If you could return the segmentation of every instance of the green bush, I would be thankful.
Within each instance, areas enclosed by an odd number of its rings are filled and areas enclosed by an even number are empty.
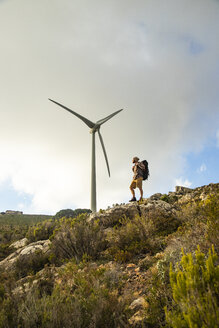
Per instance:
[[[64,218],[62,217],[69,218],[75,218],[79,215],[82,214],[91,213],[91,210],[89,209],[74,209],[76,210],[68,209],[64,209],[62,210],[61,210],[55,214],[54,218],[57,219]]]
[[[84,256],[88,256],[94,260],[97,259],[101,252],[106,248],[107,244],[103,228],[99,224],[98,222],[94,222],[88,223],[86,219],[86,215],[81,214],[79,217],[73,220],[69,219],[62,219],[60,226],[54,233],[52,240],[52,251],[55,256],[56,260],[59,259],[61,260],[74,258],[78,262],[82,260]]]
[[[219,326],[219,266],[216,265],[217,257],[213,247],[209,252],[208,258],[205,260],[205,255],[201,252],[199,246],[195,253],[195,257],[194,260],[191,253],[187,254],[188,255],[183,254],[180,264],[174,272],[172,264],[170,267],[170,281],[172,289],[173,301],[172,309],[168,311],[166,307],[166,320],[169,325],[174,328],[179,328],[183,327],[187,328],[215,328]]]
[[[54,230],[58,224],[57,221],[51,219],[41,222],[37,223],[37,225],[29,227],[28,231],[26,235],[26,236],[30,242],[34,242],[36,241],[49,239],[52,235]]]
[[[8,247],[11,245],[7,243],[8,244],[0,244],[0,261],[7,257],[9,254],[13,252],[13,249]]]
[[[170,202],[169,197],[167,194],[163,194],[160,199],[160,200],[164,201],[168,203]]]
[[[212,244],[214,244],[217,251],[218,253],[219,249],[219,193],[217,194],[213,194],[209,196],[208,197],[205,201],[201,202],[200,206],[202,207],[200,211],[203,218],[202,222],[203,221],[205,221],[207,227],[205,236],[208,241]]]
[[[195,252],[197,245],[200,245],[201,249],[206,255],[209,249],[213,244],[217,254],[219,251],[219,194],[210,194],[205,200],[196,202],[190,202],[185,205],[182,205],[180,209],[177,214],[180,224],[179,228],[175,234],[175,239],[174,236],[169,236],[172,240],[172,249],[178,250],[179,257],[182,246],[185,252]],[[179,261],[179,258],[176,260]]]
[[[19,257],[15,263],[14,274],[17,279],[23,278],[24,277],[30,274],[34,274],[44,268],[44,265],[49,262],[49,260],[48,255],[43,253],[41,250],[37,250],[36,252],[28,255],[22,256]]]
[[[176,230],[179,224],[178,220],[172,217],[168,217],[162,216],[159,212],[153,213],[151,212],[149,217],[144,216],[142,217],[137,216],[133,219],[125,218],[121,219],[118,225],[114,227],[114,229],[108,233],[108,238],[110,245],[109,249],[107,251],[113,258],[115,261],[123,263],[128,261],[136,255],[141,254],[147,254],[145,253],[155,254],[160,251],[165,247],[165,240],[164,236],[171,232]]]
[[[115,279],[115,272],[112,273],[113,280],[109,275],[111,273],[103,268],[94,268],[87,266],[79,268],[77,265],[69,262],[60,275],[60,281],[55,287],[51,295],[46,295],[40,296],[36,291],[28,294],[23,300],[19,306],[18,313],[18,320],[21,327],[28,328],[42,327],[47,328],[66,328],[70,327],[79,328],[89,328],[128,327],[128,317],[129,313],[128,306],[130,299],[126,297],[119,297],[118,289],[120,282],[120,278]]]

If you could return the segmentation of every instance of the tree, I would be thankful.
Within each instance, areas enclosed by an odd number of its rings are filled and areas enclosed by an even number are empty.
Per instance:
[[[87,209],[79,209],[81,208],[73,210],[71,209],[65,209],[61,210],[55,214],[54,218],[57,219],[64,217],[69,218],[74,218],[78,216],[79,214],[86,213],[91,213],[91,210]]]

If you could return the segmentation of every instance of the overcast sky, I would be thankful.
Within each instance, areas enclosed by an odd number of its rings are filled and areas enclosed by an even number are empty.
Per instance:
[[[109,179],[100,143],[97,139],[97,174],[98,208],[105,208],[115,203],[127,202],[131,197],[129,186],[132,177],[131,162],[133,155],[148,160],[151,174],[149,181],[144,183],[144,195],[148,196],[156,192],[169,192],[178,184],[193,187],[218,181],[219,119],[219,0],[107,0],[36,0],[0,0],[0,164],[0,211],[11,209],[21,210],[27,213],[55,213],[62,208],[90,208],[90,198],[91,136],[88,127],[79,119],[50,102],[48,98],[54,99],[91,120],[96,121],[121,108],[125,109],[101,127],[101,131],[108,155],[111,171]]]

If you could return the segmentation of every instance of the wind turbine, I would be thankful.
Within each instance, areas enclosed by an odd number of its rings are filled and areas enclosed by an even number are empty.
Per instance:
[[[91,208],[92,212],[96,212],[96,166],[95,145],[95,133],[98,132],[99,137],[102,147],[106,163],[109,176],[110,178],[110,170],[107,156],[102,136],[100,132],[100,129],[101,125],[108,121],[110,119],[124,109],[121,109],[100,120],[95,123],[92,122],[81,115],[77,113],[57,102],[51,99],[48,99],[52,102],[63,108],[80,119],[91,129],[90,132],[92,135],[92,148],[91,169]]]

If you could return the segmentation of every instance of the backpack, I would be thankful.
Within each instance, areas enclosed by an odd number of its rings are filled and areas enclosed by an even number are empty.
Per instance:
[[[147,180],[150,174],[149,173],[148,163],[147,160],[143,160],[141,163],[145,166],[145,169],[143,171],[143,180]]]

